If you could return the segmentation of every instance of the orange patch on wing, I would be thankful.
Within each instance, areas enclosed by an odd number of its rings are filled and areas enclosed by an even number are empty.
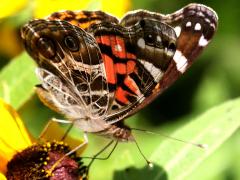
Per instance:
[[[95,37],[95,39],[97,43],[101,43],[101,37]]]
[[[63,12],[62,18],[64,19],[69,18],[73,18],[71,13],[70,15],[68,12],[69,11],[64,11],[66,12]]]
[[[124,104],[128,104],[129,102],[127,98],[127,96],[129,93],[121,88],[122,87],[118,87],[115,94],[116,99],[120,102]]]
[[[158,83],[152,91],[153,93],[157,93],[160,92],[161,88],[160,83]]]
[[[133,92],[137,95],[141,95],[141,94],[137,85],[133,79],[128,76],[124,79],[124,84]]]
[[[99,15],[94,12],[94,13],[91,14],[91,17],[95,17],[93,18],[99,17]],[[100,17],[101,17],[102,16],[100,16]]]
[[[74,20],[72,20],[69,22],[73,25],[78,26],[80,27],[78,21]]]
[[[107,81],[107,82],[112,84],[116,84],[116,77],[115,73],[113,60],[108,56],[104,54],[102,54],[102,56],[104,63],[106,73]]]
[[[58,12],[53,14],[57,14],[57,17],[54,16],[53,18],[51,15],[47,18],[53,20],[55,19],[58,19],[63,20],[70,17],[71,19],[72,16],[66,12],[65,11],[63,12]]]
[[[116,73],[124,75],[125,74],[127,74],[127,68],[126,64],[122,63],[116,63],[114,67],[115,67],[116,71]]]
[[[101,36],[95,37],[97,43],[100,43],[104,45],[111,46],[112,51],[115,56],[122,59],[136,59],[136,55],[135,55],[131,53],[126,52],[125,44],[124,39],[118,36],[108,35],[103,35],[105,36]],[[93,21],[90,23],[94,23]]]
[[[110,46],[111,45],[110,36],[98,36],[100,37],[95,37],[95,38],[98,44],[99,43],[100,43],[104,45]]]
[[[112,42],[111,46],[113,54],[117,57],[125,59],[126,58],[126,54],[125,45],[123,38],[121,38],[117,36],[112,36],[111,39],[111,44]]]
[[[82,19],[89,18],[82,12],[78,12],[77,14],[76,12],[76,17],[74,18],[78,19]]]
[[[129,53],[127,53],[126,57],[129,59],[136,59],[136,55]]]
[[[129,74],[133,72],[134,72],[135,66],[136,66],[136,62],[135,62],[131,60],[130,60],[128,61],[127,62],[127,74]]]
[[[90,21],[92,22],[82,23],[78,23],[78,25],[77,26],[85,30],[86,29],[92,24],[95,22]]]

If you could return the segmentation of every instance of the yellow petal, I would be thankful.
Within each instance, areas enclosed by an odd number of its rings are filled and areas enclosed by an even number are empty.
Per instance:
[[[1,98],[0,101],[0,125],[1,129],[0,134],[0,172],[6,172],[6,164],[12,157],[15,153],[24,149],[32,144],[29,136],[19,116],[15,110],[9,105],[5,103]]]
[[[130,8],[131,4],[129,0],[114,0],[116,1],[108,0],[102,0],[102,7],[101,9],[106,12],[109,13],[110,13],[118,17],[118,18],[122,18],[122,17]]]
[[[94,0],[80,0],[82,1],[76,0],[70,0],[72,1],[66,0],[35,0],[35,6],[34,16],[37,18],[41,18],[45,17],[54,12],[62,10],[89,10],[89,7],[92,11],[93,6],[95,10],[102,10],[108,13],[110,13],[120,18],[129,10],[131,5],[129,0],[115,0],[114,3],[110,0],[98,0],[100,1]]]
[[[0,10],[0,18],[2,18],[16,14],[17,12],[24,8],[27,4],[28,0],[10,0],[12,1],[7,0],[3,0],[1,1]]]
[[[7,180],[5,176],[1,173],[0,174],[0,180]]]
[[[3,24],[2,26],[1,24],[0,33],[1,40],[0,43],[0,53],[3,54],[8,57],[13,57],[20,53],[22,50],[21,44],[19,42],[19,36],[18,32],[15,27],[13,27],[8,24]]]
[[[90,0],[53,0],[35,0],[35,9],[34,16],[37,18],[43,18],[54,12],[62,10],[82,10],[87,8],[90,1]]]

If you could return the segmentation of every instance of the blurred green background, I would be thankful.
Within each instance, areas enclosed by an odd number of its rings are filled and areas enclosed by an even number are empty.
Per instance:
[[[240,3],[236,0],[221,1],[194,1],[211,7],[217,12],[219,19],[219,25],[218,30],[213,40],[210,44],[203,52],[196,62],[185,75],[181,77],[178,81],[150,105],[126,121],[130,126],[151,130],[155,132],[161,131],[170,134],[184,126],[209,109],[227,101],[239,97],[240,93],[240,32],[239,23],[240,11],[239,7]],[[15,10],[9,11],[6,7],[14,6],[14,2],[5,6],[6,11],[0,10],[2,13],[0,21],[0,67],[3,73],[15,61],[25,59],[26,63],[11,72],[14,80],[14,75],[17,82],[20,73],[26,70],[25,66],[29,69],[31,80],[26,77],[19,86],[14,88],[15,96],[20,98],[18,92],[22,91],[27,92],[26,98],[20,103],[11,103],[11,99],[8,98],[8,89],[5,84],[4,79],[0,79],[1,97],[10,102],[19,112],[29,130],[34,136],[38,135],[46,122],[52,117],[61,117],[42,105],[34,93],[32,85],[27,87],[26,83],[33,84],[37,82],[34,72],[34,64],[28,65],[31,63],[30,58],[23,54],[23,50],[19,34],[19,30],[22,25],[30,19],[37,17],[42,17],[58,9],[84,9],[93,10],[99,8],[116,15],[120,17],[129,10],[140,9],[145,9],[166,14],[171,13],[192,2],[185,0],[180,1],[174,0],[134,0],[130,1],[118,0],[116,2],[110,1],[77,1],[75,0],[70,3],[64,0],[46,0],[26,1],[22,0],[21,5],[17,4],[21,1],[16,1],[17,6]],[[185,179],[200,179],[235,180],[240,179],[240,134],[237,129],[233,135],[208,157],[204,158],[201,164],[190,173]],[[124,160],[119,160],[119,170],[110,172],[112,163],[118,160],[118,155],[126,152],[126,156],[133,156],[134,162],[139,162],[143,166],[145,165],[140,154],[136,152],[136,148],[134,144],[123,144],[118,147],[109,160],[103,161],[97,161],[93,166],[90,172],[90,179],[104,179],[104,173],[102,172],[106,170],[105,179],[131,179],[130,177],[146,179],[146,177],[150,177],[144,169],[133,169],[134,176],[128,176],[124,174],[129,166],[136,166],[132,162],[124,164]],[[137,133],[136,137],[143,152],[149,157],[156,147],[163,141],[170,141],[173,147],[179,143],[159,136]],[[102,143],[108,142],[100,138],[90,135],[90,144],[88,149],[84,154],[90,156],[102,148]],[[81,133],[75,129],[73,136],[82,137]],[[158,179],[168,179],[168,172],[164,172],[167,174]],[[196,147],[192,151],[199,151]],[[32,88],[29,92],[28,88]],[[165,156],[164,152],[161,156]],[[124,150],[129,149],[129,152]]]

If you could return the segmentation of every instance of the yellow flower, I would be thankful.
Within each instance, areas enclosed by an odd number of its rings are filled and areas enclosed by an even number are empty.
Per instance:
[[[15,155],[17,151],[20,151],[32,145],[32,143],[26,129],[25,128],[21,120],[16,112],[12,107],[5,103],[0,98],[0,125],[1,129],[0,134],[0,172],[5,173],[6,173],[6,166],[8,161]]]
[[[114,2],[110,0],[56,0],[35,0],[31,1],[25,0],[14,0],[10,1],[3,1],[1,2],[0,11],[0,18],[3,18],[14,15],[28,6],[34,5],[33,6],[34,16],[38,18],[42,18],[54,12],[61,10],[96,10],[96,9],[105,11],[117,16],[118,17],[122,17],[123,14],[130,9],[131,1],[127,0],[115,0]]]
[[[45,17],[54,12],[62,10],[102,10],[106,12],[110,13],[118,17],[122,17],[125,12],[129,10],[130,6],[130,2],[127,0],[117,0],[113,1],[109,0],[62,0],[35,0],[34,8],[34,16],[37,18],[41,18]]]
[[[102,0],[101,9],[102,10],[108,13],[112,13],[110,14],[117,16],[118,18],[122,18],[123,15],[130,9],[131,5],[131,1],[127,0],[114,0],[116,1],[108,0]]]
[[[14,0],[10,1],[6,0],[2,0],[4,1],[1,1],[0,10],[0,19],[3,18],[10,16],[15,14],[21,10],[27,5],[28,1],[29,0]]]
[[[69,167],[78,172],[82,172],[77,174],[79,176],[87,176],[86,167],[81,164],[77,163],[74,158],[79,159],[76,155],[70,156],[75,158],[64,157],[59,164],[55,157],[59,157],[58,159],[64,154],[70,151],[69,146],[62,142],[52,141],[39,144],[33,142],[33,138],[30,137],[21,120],[19,116],[15,110],[9,105],[0,99],[0,128],[1,126],[0,137],[0,180],[6,179],[5,175],[7,171],[7,164],[11,163],[10,164],[11,171],[10,174],[15,174],[19,175],[19,172],[14,170],[24,171],[28,172],[29,169],[32,170],[31,173],[37,172],[36,177],[42,177],[43,171],[41,175],[38,170],[44,166],[45,174],[50,175],[53,171],[57,171],[59,169],[64,169],[65,167],[60,165],[63,164],[70,163]],[[41,163],[37,161],[37,164],[33,162],[35,168],[29,167],[29,161],[36,160],[36,156],[39,160],[45,158]],[[23,163],[20,165],[15,163],[25,161],[25,157],[27,162],[27,166],[25,169]],[[73,146],[79,145],[80,141],[72,141],[72,139],[68,139],[75,145]],[[57,134],[61,134],[61,130],[57,130]],[[47,152],[48,153],[43,156],[43,152]],[[14,156],[17,154],[22,154],[19,156]],[[54,128],[60,128],[55,125]],[[51,163],[56,164],[51,166]],[[59,167],[55,169],[57,165]],[[27,173],[21,173],[25,175]],[[33,155],[33,157],[29,156]]]

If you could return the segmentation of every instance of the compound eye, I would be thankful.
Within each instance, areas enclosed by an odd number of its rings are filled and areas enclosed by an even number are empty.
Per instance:
[[[64,38],[64,43],[67,48],[71,51],[74,52],[79,50],[79,43],[78,39],[72,36],[69,35]]]
[[[55,48],[54,44],[52,40],[48,38],[42,37],[43,38],[39,38],[39,40],[37,42],[37,47],[39,51],[44,57],[49,59],[54,57],[56,52],[55,49]]]

